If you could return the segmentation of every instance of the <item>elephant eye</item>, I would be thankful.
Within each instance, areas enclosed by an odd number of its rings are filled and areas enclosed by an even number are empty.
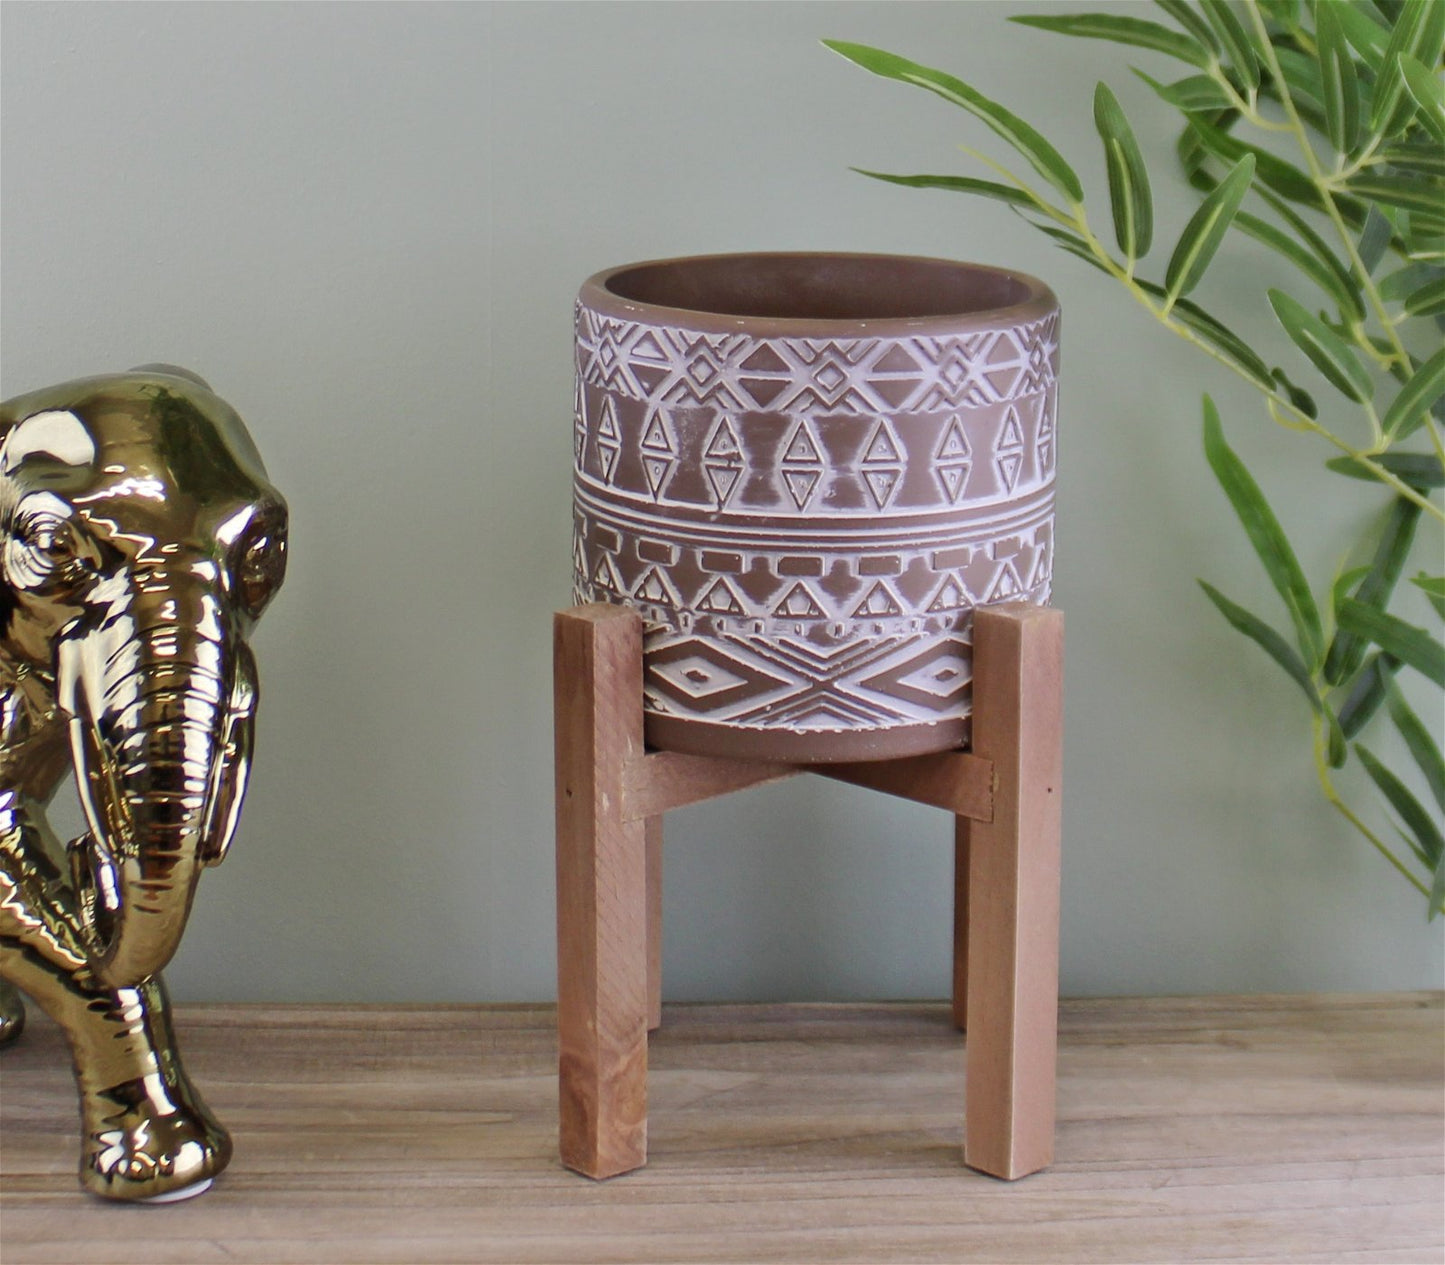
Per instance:
[[[284,522],[262,519],[254,524],[238,543],[239,554],[234,571],[239,600],[246,612],[254,618],[259,616],[283,581],[286,568],[286,536]]]
[[[51,514],[39,514],[28,520],[21,529],[21,537],[32,559],[32,565],[55,580],[76,581],[85,577],[95,569],[96,560],[73,524],[66,518]]]

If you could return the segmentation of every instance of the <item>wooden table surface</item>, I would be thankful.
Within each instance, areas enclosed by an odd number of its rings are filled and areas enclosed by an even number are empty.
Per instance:
[[[339,1262],[1066,1261],[1439,1262],[1445,1254],[1444,1162],[1445,1017],[1440,994],[1065,1001],[1061,1014],[1057,1159],[1051,1170],[1011,1185],[967,1171],[960,1161],[963,1044],[944,1004],[671,1006],[652,1046],[651,1164],[643,1171],[597,1185],[563,1170],[556,1159],[555,1012],[549,1007],[182,1006],[177,1026],[187,1065],[237,1142],[233,1166],[203,1198],[168,1207],[115,1207],[83,1196],[74,1182],[77,1114],[62,1038],[36,1016],[18,1046],[0,1053],[0,1261],[22,1262]]]

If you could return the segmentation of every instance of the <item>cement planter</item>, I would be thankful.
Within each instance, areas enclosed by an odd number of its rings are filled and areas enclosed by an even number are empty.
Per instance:
[[[648,742],[673,750],[796,762],[881,759],[957,747],[968,738],[971,610],[983,602],[1048,601],[1053,551],[1058,305],[1047,286],[1023,274],[950,261],[871,255],[761,254],[689,258],[631,265],[598,274],[582,285],[576,315],[574,584],[577,601],[630,604],[647,620],[644,679]]]

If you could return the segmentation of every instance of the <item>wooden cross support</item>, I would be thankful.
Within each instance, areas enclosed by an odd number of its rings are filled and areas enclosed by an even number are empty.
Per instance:
[[[972,749],[867,763],[791,765],[648,751],[643,738],[642,619],[624,606],[588,605],[557,613],[554,623],[560,1149],[566,1166],[599,1180],[638,1168],[647,1161],[646,1083],[648,1031],[660,1025],[662,816],[666,811],[747,787],[812,772],[943,808],[956,816],[953,1017],[966,1034],[965,1163],[985,1173],[1012,1180],[1046,1167],[1053,1160],[1058,958],[1062,654],[1062,613],[1023,603],[978,608],[974,620]]]

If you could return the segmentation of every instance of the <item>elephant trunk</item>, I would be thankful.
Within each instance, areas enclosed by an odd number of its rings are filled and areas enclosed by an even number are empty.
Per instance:
[[[256,688],[253,658],[225,617],[225,607],[209,587],[152,573],[89,630],[78,630],[62,642],[58,665],[59,702],[70,714],[71,745],[88,834],[72,846],[72,869],[85,945],[96,980],[110,988],[132,987],[165,967],[179,945],[201,868],[222,859],[237,823],[249,768]]]

